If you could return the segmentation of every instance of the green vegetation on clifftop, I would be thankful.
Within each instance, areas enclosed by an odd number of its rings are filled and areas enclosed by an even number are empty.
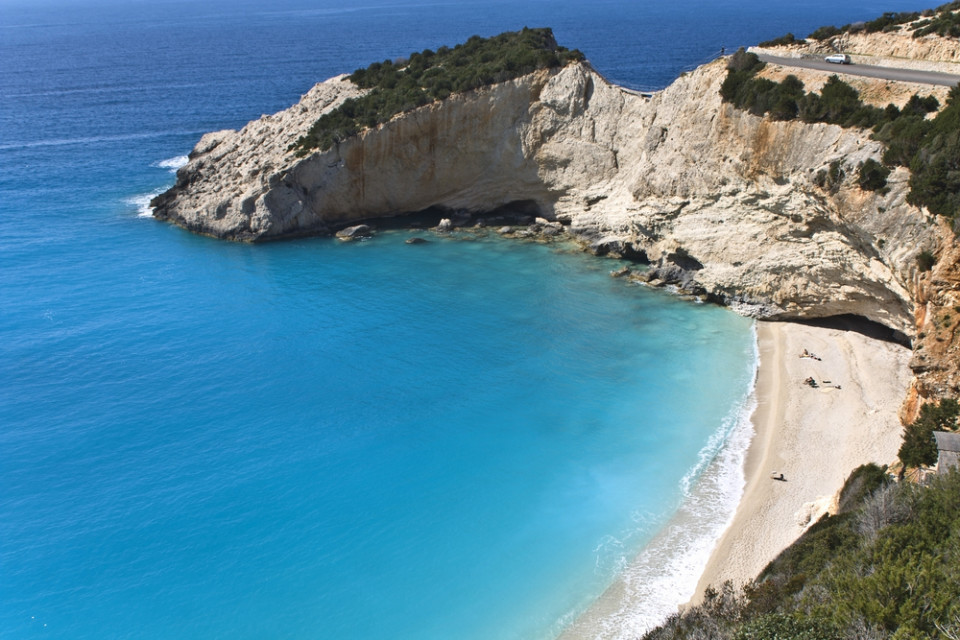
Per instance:
[[[921,12],[887,12],[873,20],[848,24],[841,27],[825,26],[819,28],[810,34],[809,38],[822,41],[844,33],[852,33],[863,32],[870,33],[899,31],[907,27],[915,39],[931,34],[949,37],[960,37],[960,16],[956,13],[960,8],[960,1],[955,1],[940,6],[935,9],[928,9]]]
[[[775,120],[799,119],[809,123],[819,122],[849,127],[873,128],[873,137],[886,145],[882,168],[874,161],[861,167],[858,180],[862,189],[883,190],[890,167],[901,165],[911,170],[908,203],[926,207],[932,213],[956,220],[960,214],[960,87],[954,87],[949,94],[946,105],[932,120],[927,116],[941,107],[934,96],[921,97],[915,94],[902,109],[892,104],[883,109],[864,104],[855,89],[835,75],[830,76],[819,94],[805,91],[803,83],[791,74],[779,83],[756,75],[764,66],[757,56],[740,49],[729,59],[727,76],[719,91],[724,101],[758,116],[770,115]],[[824,176],[817,183],[834,189],[839,185]]]
[[[294,144],[298,156],[304,156],[315,150],[325,150],[365,129],[385,123],[398,113],[406,112],[434,101],[443,100],[453,93],[460,93],[516,78],[540,69],[559,67],[585,58],[581,52],[558,46],[550,28],[525,29],[504,33],[490,38],[472,37],[462,44],[414,53],[406,60],[377,62],[364,69],[358,69],[348,78],[358,86],[372,91],[361,97],[348,99],[339,107],[320,117],[310,130]]]

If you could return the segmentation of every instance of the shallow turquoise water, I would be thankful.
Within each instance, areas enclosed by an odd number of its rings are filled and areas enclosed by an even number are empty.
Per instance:
[[[30,616],[67,631],[63,637],[96,637],[102,629],[153,637],[260,636],[323,637],[544,637],[586,589],[599,590],[628,551],[653,532],[679,498],[679,481],[750,381],[750,323],[722,309],[687,304],[609,278],[610,262],[554,248],[493,240],[405,245],[400,233],[348,245],[321,239],[262,246],[229,245],[192,237],[149,220],[129,219],[127,230],[165,239],[151,256],[139,253],[134,269],[117,269],[105,246],[58,278],[42,273],[8,320],[4,425],[4,513],[6,626],[26,630]],[[61,272],[65,265],[54,259],[46,269]],[[634,542],[604,546],[610,537]]]

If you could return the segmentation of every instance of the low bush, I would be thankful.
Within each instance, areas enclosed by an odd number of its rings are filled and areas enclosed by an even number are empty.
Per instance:
[[[752,620],[740,628],[733,636],[733,640],[841,640],[846,637],[830,622],[807,616],[775,613],[764,615]]]
[[[930,34],[952,37],[960,37],[960,15],[954,12],[960,8],[955,1],[941,6],[934,10],[928,9],[921,12],[887,12],[873,20],[848,24],[842,27],[830,26],[820,27],[807,37],[822,41],[844,33],[864,32],[869,33],[898,31],[910,22],[909,28],[913,33],[913,37],[920,37]]]
[[[802,43],[803,41],[796,38],[793,33],[788,33],[783,36],[768,41],[760,42],[758,46],[763,47],[768,47],[787,46],[795,44]]]
[[[890,169],[871,158],[858,165],[858,183],[861,189],[869,191],[883,191],[886,187]]]
[[[822,26],[811,33],[808,37],[815,40],[822,41],[840,34],[843,32],[840,28],[833,26]]]
[[[954,12],[960,9],[955,2],[941,7],[937,10],[936,14],[918,22],[914,27],[913,36],[917,38],[932,34],[936,34],[942,36],[955,38],[960,37],[960,15]]]
[[[881,32],[893,30],[891,27],[897,27],[902,24],[916,20],[921,17],[919,12],[887,12],[878,18],[865,23],[865,32],[870,33]]]
[[[825,516],[782,553],[746,591],[736,591],[726,584],[720,591],[708,590],[702,605],[691,607],[643,637],[648,640],[727,639],[827,640],[837,638],[916,640],[945,637],[937,630],[960,622],[960,472],[935,477],[927,486],[891,482],[881,468],[872,466],[858,468],[848,479],[840,495],[844,506],[838,515]]]
[[[832,194],[838,191],[846,175],[841,160],[835,160],[830,163],[827,169],[822,169],[818,171],[814,178],[814,183],[819,187]]]
[[[923,465],[934,465],[937,461],[937,449],[933,435],[933,431],[954,429],[957,425],[957,417],[960,412],[960,405],[955,399],[945,399],[937,404],[928,404],[923,406],[919,417],[911,424],[907,426],[904,435],[904,441],[897,455],[906,467],[915,467]],[[922,252],[918,257],[918,261],[921,271],[929,270],[933,263],[933,256],[928,252]]]
[[[911,173],[908,203],[926,207],[931,213],[955,219],[960,211],[960,85],[950,90],[945,108],[929,124],[923,127],[923,136],[915,143],[916,151],[908,162]]]

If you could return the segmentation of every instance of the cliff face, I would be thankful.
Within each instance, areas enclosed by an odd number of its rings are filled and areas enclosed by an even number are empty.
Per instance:
[[[254,241],[296,235],[331,232],[357,221],[398,215],[434,207],[477,214],[512,205],[567,225],[568,230],[599,253],[611,252],[650,260],[652,278],[715,298],[754,316],[788,319],[855,313],[912,336],[914,323],[912,300],[918,250],[935,246],[936,230],[922,211],[905,203],[907,172],[894,172],[887,195],[861,191],[855,182],[857,164],[883,151],[865,132],[828,125],[770,121],[743,113],[721,102],[718,91],[726,69],[717,61],[683,77],[661,93],[645,97],[609,84],[585,63],[539,72],[422,107],[320,153],[298,159],[288,148],[321,114],[361,91],[341,76],[315,86],[295,107],[251,123],[239,132],[227,131],[204,135],[179,173],[176,185],[154,201],[155,215],[195,231],[229,239]],[[829,192],[815,185],[815,175],[836,159],[842,163],[847,177]]]

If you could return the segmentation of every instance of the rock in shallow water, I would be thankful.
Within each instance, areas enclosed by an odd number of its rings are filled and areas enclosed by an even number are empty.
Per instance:
[[[351,240],[366,237],[370,237],[372,234],[372,229],[368,225],[363,224],[359,225],[355,225],[341,230],[336,233],[336,237],[342,240]]]

